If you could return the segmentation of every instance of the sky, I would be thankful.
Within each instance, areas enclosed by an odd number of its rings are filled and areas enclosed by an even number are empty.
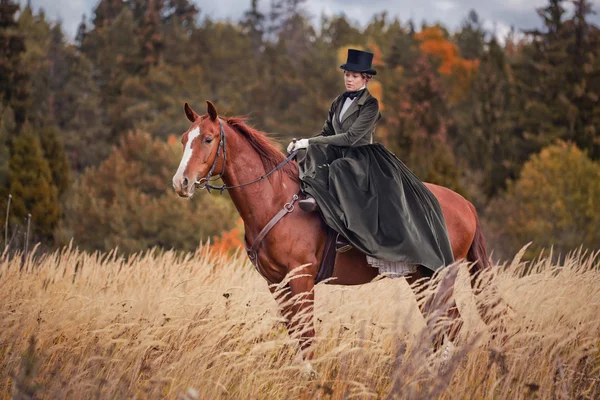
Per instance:
[[[412,18],[418,26],[422,21],[439,22],[452,29],[460,25],[470,9],[475,9],[484,23],[484,27],[502,37],[509,31],[512,25],[517,29],[527,29],[540,26],[541,22],[534,9],[547,4],[547,0],[307,0],[304,7],[315,23],[319,21],[321,15],[332,16],[342,14],[358,25],[363,27],[375,14],[386,10],[390,17],[398,17],[402,23]],[[44,9],[48,17],[54,20],[60,19],[67,35],[72,39],[83,14],[90,17],[97,0],[31,0],[32,7],[37,11],[40,7]],[[201,16],[210,16],[215,19],[223,19],[238,20],[250,4],[250,0],[193,0],[201,11]],[[271,0],[259,0],[259,6],[266,10]],[[595,12],[600,12],[600,0],[592,0]],[[593,21],[600,26],[600,14],[591,16]]]

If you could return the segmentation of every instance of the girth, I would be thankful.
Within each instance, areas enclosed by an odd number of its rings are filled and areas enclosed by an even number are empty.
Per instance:
[[[294,211],[295,207],[294,204],[300,198],[296,193],[292,198],[290,202],[286,203],[280,211],[265,225],[256,238],[252,246],[248,247],[246,236],[244,239],[244,243],[247,254],[250,260],[255,267],[257,271],[269,284],[273,284],[262,272],[259,265],[258,256],[258,251],[263,240],[276,224],[288,214]],[[327,227],[327,236],[324,253],[322,259],[321,265],[315,278],[315,284],[329,278],[333,275],[333,268],[335,261],[335,243],[336,233],[331,228]]]

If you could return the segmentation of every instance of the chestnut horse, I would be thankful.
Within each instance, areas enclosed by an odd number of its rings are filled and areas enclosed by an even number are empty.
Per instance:
[[[299,336],[301,349],[307,350],[314,336],[312,313],[315,281],[324,252],[326,233],[319,213],[306,213],[292,204],[300,190],[297,163],[285,158],[266,135],[247,126],[242,118],[220,119],[214,105],[208,100],[207,114],[200,116],[186,103],[184,109],[191,126],[182,136],[183,154],[179,167],[173,178],[173,187],[179,196],[190,197],[198,185],[206,184],[213,174],[219,174],[244,223],[246,242],[251,244],[258,240],[255,262],[259,271],[267,281],[279,304],[290,334]],[[464,260],[473,263],[470,268],[471,282],[477,298],[484,292],[476,284],[477,271],[490,267],[478,218],[474,206],[460,195],[444,187],[425,183],[438,200],[444,215],[455,260]],[[458,268],[450,268],[431,299],[419,303],[421,311],[426,317],[434,311],[451,321],[444,332],[451,341],[460,327],[462,321],[452,295]],[[326,284],[353,285],[369,283],[377,276],[378,270],[367,264],[365,255],[354,249],[347,252],[337,254],[332,279]],[[417,272],[406,278],[418,296],[423,286],[411,285],[420,279],[432,277],[432,272],[423,267],[418,267]],[[262,229],[283,209],[288,210],[264,238],[260,237]],[[485,323],[489,322],[492,313],[481,301],[477,301],[479,311]],[[284,289],[284,294],[276,293],[275,288],[287,276],[295,276]],[[309,350],[304,356],[313,357]]]

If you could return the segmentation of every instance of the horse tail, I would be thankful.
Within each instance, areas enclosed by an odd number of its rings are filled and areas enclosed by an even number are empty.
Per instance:
[[[473,212],[476,220],[476,228],[473,240],[467,254],[466,261],[472,263],[469,270],[471,283],[472,288],[476,297],[476,303],[478,311],[483,321],[486,325],[490,325],[496,317],[505,315],[509,307],[500,296],[498,288],[491,275],[484,278],[480,277],[481,273],[491,268],[491,264],[487,253],[485,239],[483,235],[479,219],[474,206],[470,202],[469,205]],[[503,325],[494,324],[492,327],[492,335],[505,334]],[[486,299],[487,295],[480,297],[484,294],[484,290],[490,296]]]
[[[480,221],[475,208],[469,201],[469,206],[473,212],[476,222],[476,228],[474,237],[467,254],[466,261],[473,263],[470,269],[471,281],[472,279],[472,285],[480,272],[491,267],[486,248],[486,244],[481,227]]]

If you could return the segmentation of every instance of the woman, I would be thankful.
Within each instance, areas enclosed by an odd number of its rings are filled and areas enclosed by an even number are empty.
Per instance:
[[[380,144],[373,144],[373,134],[380,117],[378,100],[371,95],[366,87],[376,72],[372,67],[373,54],[349,48],[347,62],[339,67],[344,70],[344,81],[347,91],[334,99],[321,133],[317,136],[292,142],[287,148],[288,152],[305,148],[305,153],[298,159],[302,189],[307,197],[299,201],[299,205],[305,212],[320,210],[326,223],[338,232],[338,251],[344,251],[353,246],[365,253],[370,264],[379,268],[381,273],[388,272],[401,276],[413,272],[417,265],[422,265],[433,271],[454,261],[442,212],[437,200],[419,179],[396,157]]]

